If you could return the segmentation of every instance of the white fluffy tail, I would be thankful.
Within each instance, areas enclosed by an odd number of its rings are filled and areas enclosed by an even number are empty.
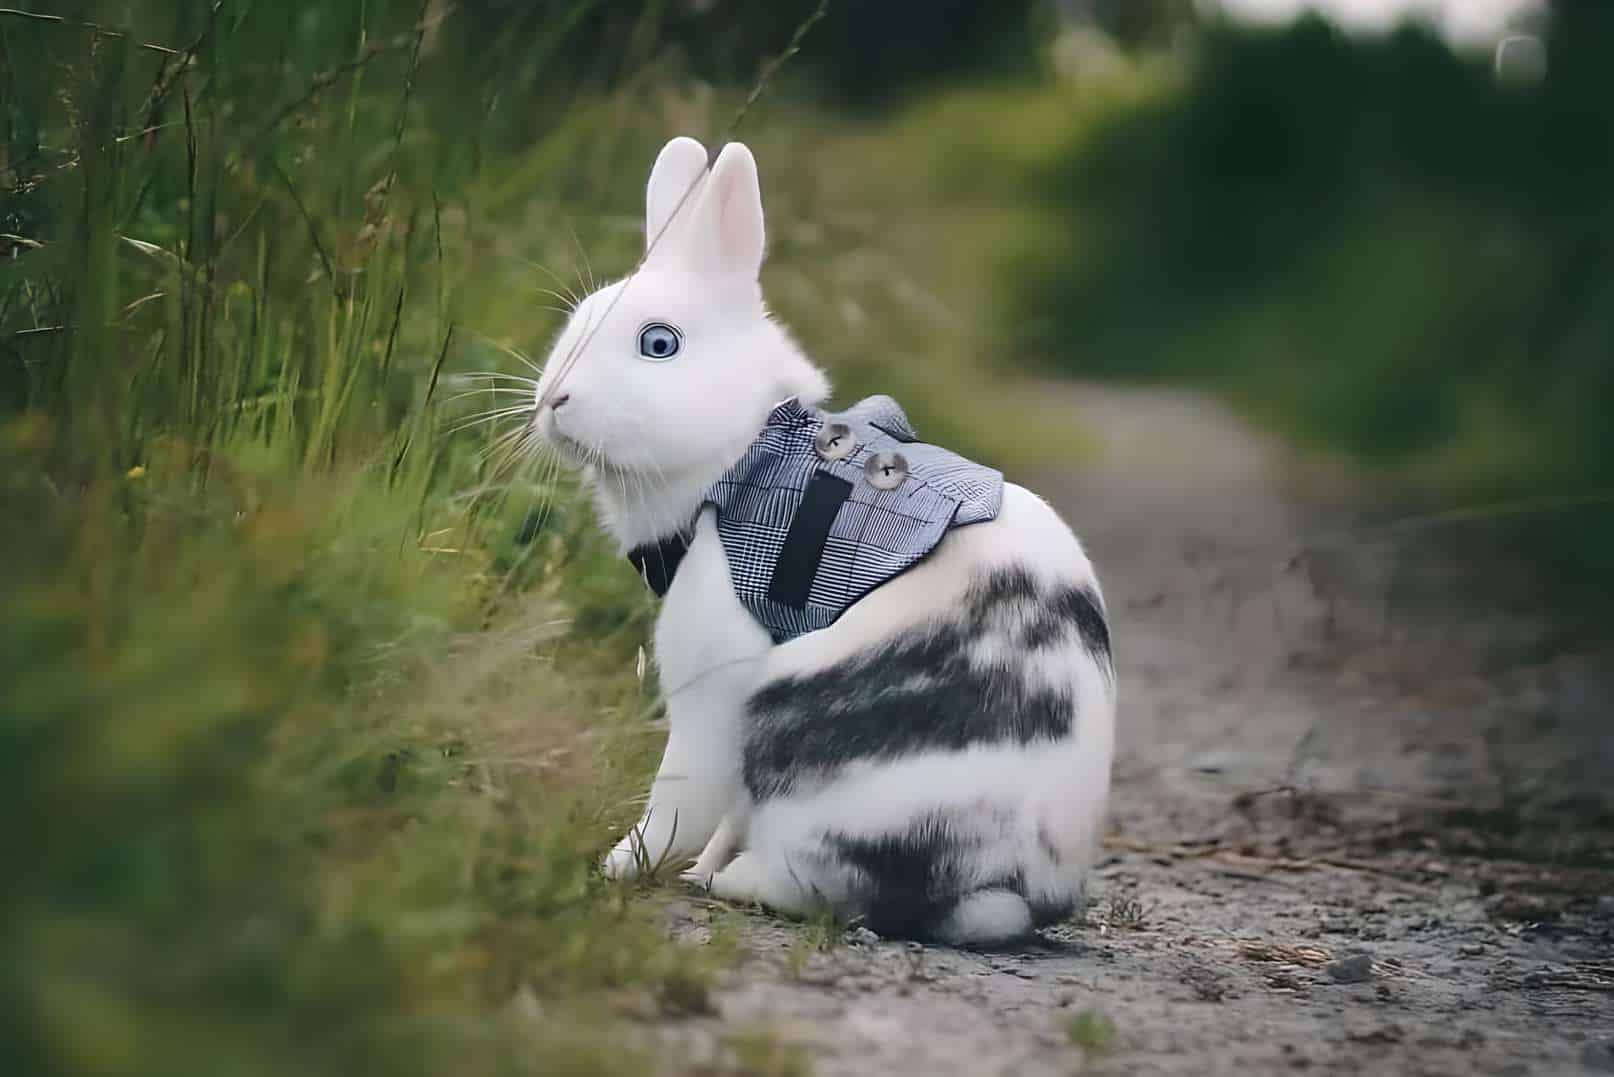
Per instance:
[[[1031,909],[1023,897],[1007,889],[983,889],[964,895],[937,929],[936,936],[940,941],[955,945],[991,946],[1013,941],[1031,933],[1033,925]]]

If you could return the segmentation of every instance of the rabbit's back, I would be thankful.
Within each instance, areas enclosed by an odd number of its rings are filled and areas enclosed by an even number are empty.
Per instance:
[[[752,802],[746,871],[769,878],[776,904],[807,906],[824,902],[886,934],[964,942],[994,942],[1067,915],[1078,902],[1107,793],[1113,737],[1114,693],[1109,631],[1096,579],[1077,539],[1049,507],[1029,491],[1009,485],[998,519],[952,531],[929,559],[855,603],[834,625],[773,648],[746,709],[742,774]]]

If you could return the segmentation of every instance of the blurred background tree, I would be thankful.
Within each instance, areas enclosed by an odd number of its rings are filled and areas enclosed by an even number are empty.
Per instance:
[[[1118,42],[1130,48],[1169,47],[1177,33],[1190,29],[1198,21],[1198,9],[1192,0],[1062,0],[1058,0],[1055,8],[1066,23],[1092,25],[1113,37]]]
[[[1545,75],[1527,84],[1497,78],[1488,56],[1457,54],[1429,28],[1410,23],[1384,36],[1351,37],[1315,15],[1276,29],[1212,22],[1202,29],[1180,81],[1138,108],[1114,110],[1044,172],[1044,197],[1067,212],[1065,228],[1015,266],[1027,286],[1015,317],[1026,346],[1063,370],[1112,376],[1184,379],[1222,389],[1295,437],[1425,478],[1449,496],[1492,498],[1594,494],[1614,487],[1614,142],[1614,13],[1607,5],[1568,0],[1554,6],[1547,30]],[[1570,561],[1576,588],[1595,578],[1607,596],[1610,514],[1591,508],[1531,519],[1527,533]]]
[[[794,31],[818,8],[818,0],[792,0],[763,4],[734,0],[686,0],[576,4],[567,0],[467,0],[456,23],[459,45],[449,50],[482,72],[522,69],[537,48],[546,63],[530,65],[527,83],[506,84],[501,74],[501,92],[525,100],[519,92],[561,71],[604,87],[655,52],[657,65],[672,65],[679,73],[723,84],[755,75],[764,61],[784,49]],[[792,66],[791,82],[801,91],[844,103],[871,104],[963,76],[1026,70],[1047,14],[1038,0],[1009,0],[988,4],[972,0],[893,0],[875,4],[828,4],[823,17],[812,29],[812,45]],[[544,45],[564,34],[565,47],[554,55]]]

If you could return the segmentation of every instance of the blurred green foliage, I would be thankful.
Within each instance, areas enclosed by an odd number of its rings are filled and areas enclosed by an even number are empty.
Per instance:
[[[1278,29],[1208,26],[1183,77],[1161,84],[1138,105],[1110,110],[1038,167],[1041,197],[1065,224],[1010,259],[1025,292],[1009,317],[1028,347],[1063,370],[1112,376],[1183,379],[1220,388],[1293,436],[1411,474],[1444,495],[1471,499],[1574,496],[1614,491],[1614,70],[1614,10],[1603,4],[1565,3],[1547,34],[1549,68],[1539,85],[1499,80],[1485,61],[1458,56],[1427,30],[1411,25],[1381,38],[1351,39],[1315,16]],[[1580,590],[1591,577],[1614,598],[1606,552],[1614,536],[1614,512],[1606,507],[1534,514],[1525,527]]]
[[[462,53],[478,68],[482,57],[501,57],[500,70],[511,71],[516,55],[539,48],[550,61],[603,84],[655,51],[656,66],[671,65],[696,78],[719,82],[754,77],[762,62],[785,49],[797,27],[817,13],[821,0],[781,0],[765,4],[744,0],[609,0],[580,5],[563,0],[468,0],[460,5],[466,17],[455,23],[468,46]],[[876,104],[959,76],[1021,71],[1033,65],[1050,13],[1040,0],[883,0],[879,3],[828,3],[812,31],[812,46],[793,61],[791,81],[797,88],[841,103]],[[553,29],[570,21],[566,50],[548,51],[543,43],[554,39]],[[499,95],[527,101],[522,82],[500,86]],[[535,67],[528,78],[541,78]]]
[[[511,456],[506,423],[476,418],[515,399],[574,290],[634,265],[645,167],[672,131],[720,141],[757,73],[815,6],[541,3],[70,0],[38,18],[0,13],[0,634],[0,840],[14,871],[0,900],[0,1069],[32,1074],[643,1072],[646,1059],[605,1028],[618,1009],[699,1012],[722,945],[693,952],[662,937],[653,908],[594,871],[599,852],[632,819],[657,751],[656,702],[633,674],[652,608],[570,482]],[[921,5],[864,15],[887,29],[867,40],[833,10],[769,122],[746,130],[762,161],[770,214],[769,296],[850,391],[896,391],[934,436],[981,450],[990,375],[978,371],[979,236],[962,247],[937,228],[926,175],[870,121],[819,108],[818,98],[877,101],[913,76],[979,70],[970,32],[1021,40],[1028,4],[956,26],[930,19],[912,36],[887,32]],[[1048,445],[1019,410],[1026,446]]]
[[[551,90],[578,98],[521,156],[492,154],[464,118],[489,80],[439,79],[429,4],[372,0],[364,5],[176,3],[69,3],[49,9],[58,21],[0,14],[0,542],[0,755],[0,843],[10,865],[0,905],[0,1070],[32,1074],[639,1071],[636,1052],[596,1034],[611,991],[630,990],[684,1009],[699,1003],[713,959],[672,948],[647,909],[594,870],[600,847],[629,817],[655,747],[632,659],[650,607],[568,486],[497,451],[496,423],[451,431],[497,396],[466,369],[527,372],[517,355],[558,324],[538,262],[571,268],[579,244],[622,262],[638,241],[598,215],[593,197],[631,205],[647,146],[661,132],[627,128],[605,95],[588,96],[557,74]],[[578,582],[575,602],[557,601],[561,579]]]

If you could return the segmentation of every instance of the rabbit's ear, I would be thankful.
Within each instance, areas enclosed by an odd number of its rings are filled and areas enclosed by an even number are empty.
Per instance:
[[[679,137],[668,142],[657,157],[648,181],[646,197],[646,250],[680,246],[681,237],[677,234],[685,231],[699,201],[702,178],[707,168],[708,156],[705,147],[693,138]]]
[[[748,148],[740,143],[729,143],[721,151],[700,194],[701,203],[692,238],[691,254],[699,268],[715,273],[741,275],[752,281],[758,278],[764,254],[765,238],[764,217],[756,162]]]

